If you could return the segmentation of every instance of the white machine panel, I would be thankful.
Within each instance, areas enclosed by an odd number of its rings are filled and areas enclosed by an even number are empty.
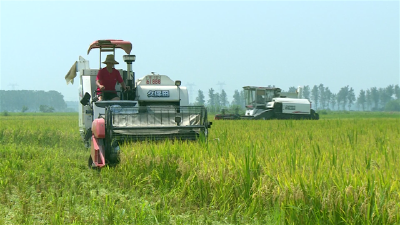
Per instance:
[[[186,87],[169,86],[165,86],[161,85],[162,86],[150,85],[141,85],[137,87],[138,98],[142,101],[151,102],[178,102],[180,97],[180,105],[183,106],[187,106],[188,104],[188,92],[186,88]]]
[[[175,86],[175,81],[171,80],[168,76],[164,75],[152,74],[154,75],[146,75],[146,76],[142,78],[137,80],[136,85],[138,86],[149,85],[168,86]]]
[[[287,103],[283,103],[282,106],[282,113],[297,114],[310,114],[310,105],[302,104]]]
[[[94,103],[93,108],[93,118],[95,119],[99,118],[100,113],[101,114],[105,114],[105,108],[99,107],[97,107]]]
[[[304,99],[284,98],[274,98],[274,101],[277,102],[281,102],[282,104],[282,113],[295,114],[310,114],[310,103],[308,99]]]

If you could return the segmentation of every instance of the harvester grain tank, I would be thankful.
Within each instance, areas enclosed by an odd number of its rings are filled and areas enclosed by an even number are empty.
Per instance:
[[[96,167],[102,167],[108,164],[114,164],[119,162],[119,146],[122,142],[131,141],[152,141],[169,139],[174,140],[196,140],[208,137],[208,131],[212,123],[208,121],[206,108],[202,106],[189,106],[189,98],[187,88],[182,85],[180,80],[172,80],[168,76],[157,74],[153,72],[135,81],[135,74],[132,70],[132,64],[136,59],[136,55],[129,55],[133,45],[128,41],[108,39],[95,41],[90,45],[87,54],[93,49],[100,49],[100,69],[101,67],[101,52],[111,52],[115,55],[115,49],[123,49],[127,54],[122,57],[127,65],[127,70],[120,69],[119,71],[126,85],[132,88],[127,91],[122,91],[120,85],[116,84],[116,90],[121,100],[98,101],[96,93],[96,77],[99,69],[89,69],[89,62],[81,57],[76,64],[79,72],[79,95],[81,104],[79,110],[79,126],[81,135],[86,146],[90,148],[89,166]],[[71,82],[71,77],[67,73],[66,80]]]

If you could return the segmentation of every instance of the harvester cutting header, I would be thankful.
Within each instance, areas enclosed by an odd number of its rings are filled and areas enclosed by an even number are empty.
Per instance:
[[[87,147],[91,146],[91,155],[89,159],[89,165],[95,167],[102,167],[109,163],[119,163],[119,145],[124,141],[162,140],[166,139],[179,140],[197,140],[201,137],[207,138],[211,122],[208,121],[206,108],[202,106],[189,106],[188,88],[181,86],[181,80],[171,80],[168,76],[157,74],[153,72],[135,81],[135,74],[132,70],[132,64],[136,59],[136,55],[130,55],[132,44],[128,41],[107,39],[95,41],[89,47],[87,54],[93,49],[100,49],[100,69],[89,69],[89,62],[81,57],[79,62],[75,63],[65,78],[67,83],[72,82],[79,70],[79,96],[81,104],[79,108],[79,126],[81,135]],[[110,52],[115,57],[115,49],[123,49],[126,54],[123,59],[127,65],[127,70],[117,70],[121,76],[124,85],[131,88],[122,91],[121,85],[116,85],[114,90],[100,90],[96,82],[101,66],[101,52]],[[119,100],[98,100],[108,92],[116,94]]]

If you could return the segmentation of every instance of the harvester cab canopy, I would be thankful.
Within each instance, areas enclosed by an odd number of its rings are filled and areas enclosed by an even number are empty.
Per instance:
[[[132,49],[132,45],[131,42],[128,41],[111,39],[107,39],[105,40],[99,40],[95,41],[90,45],[88,50],[87,53],[88,54],[90,53],[91,49],[98,48],[100,48],[100,51],[103,52],[112,51],[114,54],[115,52],[115,48],[119,48],[124,50],[129,55]]]
[[[89,47],[87,54],[89,54],[91,50],[96,48],[100,49],[100,56],[99,60],[100,70],[101,68],[101,53],[104,52],[112,52],[113,55],[115,55],[115,49],[118,48],[124,50],[128,55],[124,55],[124,60],[128,65],[128,67],[135,61],[136,57],[135,55],[130,55],[131,49],[132,51],[132,46],[131,42],[122,40],[110,39],[107,39],[103,40],[98,40],[93,42]],[[127,69],[130,70],[130,68]]]
[[[271,87],[267,87],[247,86],[243,87],[243,88],[245,96],[245,104],[247,108],[250,108],[260,106],[265,106],[267,102],[273,101],[272,100],[272,99],[280,96],[281,90],[280,88]]]

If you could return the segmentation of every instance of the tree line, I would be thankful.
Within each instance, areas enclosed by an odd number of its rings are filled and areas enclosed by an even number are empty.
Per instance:
[[[321,84],[319,85],[314,85],[312,88],[307,85],[303,87],[303,93],[302,97],[309,99],[312,101],[316,109],[344,110],[377,111],[400,111],[400,90],[399,85],[389,85],[384,88],[373,87],[368,89],[361,89],[358,94],[355,93],[353,88],[348,85],[343,87],[336,94],[330,91],[329,87],[325,87]]]
[[[67,106],[64,100],[63,96],[60,92],[54,91],[26,90],[0,90],[0,111],[19,112],[44,112],[63,111],[67,111]]]
[[[363,89],[356,93],[353,88],[348,85],[343,87],[336,93],[332,92],[329,87],[320,84],[312,86],[307,85],[303,86],[300,98],[308,99],[312,102],[314,110],[348,110],[371,111],[400,111],[400,89],[398,84],[394,85],[389,85],[384,88],[373,87],[368,89]],[[194,105],[205,105],[211,113],[215,113],[219,112],[223,109],[236,109],[245,110],[245,99],[243,90],[235,90],[232,97],[232,102],[229,102],[227,98],[227,94],[223,89],[220,94],[211,87],[208,91],[208,99],[206,102],[204,93],[202,90],[198,90],[198,94],[194,103]],[[287,92],[296,92],[298,88],[291,86]]]

